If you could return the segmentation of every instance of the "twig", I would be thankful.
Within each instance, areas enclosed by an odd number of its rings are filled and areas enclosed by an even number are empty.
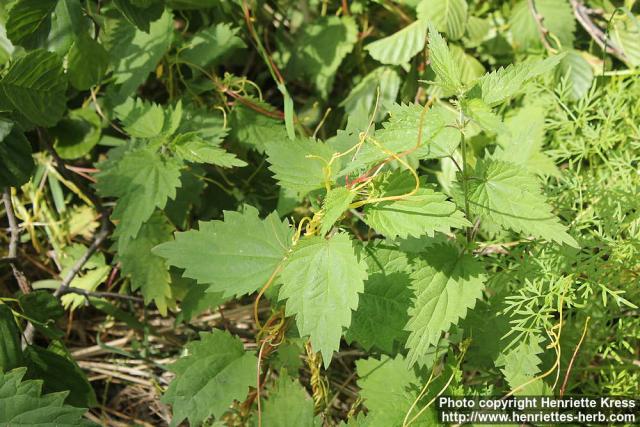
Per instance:
[[[58,295],[71,294],[78,294],[86,297],[107,298],[112,298],[123,299],[143,303],[144,301],[142,298],[134,296],[112,292],[89,291],[84,289],[68,286],[61,290],[62,286],[56,290],[56,292],[60,291]]]
[[[19,229],[12,204],[10,188],[6,188],[3,193],[3,199],[10,230],[10,237],[8,257],[2,260],[9,262],[16,280],[22,293],[26,294],[31,292],[31,286],[23,271],[18,267],[17,258],[17,251],[19,236]]]
[[[534,0],[527,0],[529,9],[534,19],[542,43],[545,48],[548,52],[554,52],[555,50],[549,43],[547,39],[549,34],[549,30],[544,26],[543,21],[544,18],[537,10]]]
[[[591,19],[589,15],[589,10],[580,0],[570,0],[570,2],[577,20],[598,45],[606,52],[626,63],[628,59],[620,47],[615,43],[610,40],[607,40],[607,36],[605,34]]]
[[[567,368],[563,382],[560,391],[560,397],[563,397],[573,365],[579,350],[585,338],[589,322],[591,318],[587,317],[583,331],[580,339],[573,353]]]

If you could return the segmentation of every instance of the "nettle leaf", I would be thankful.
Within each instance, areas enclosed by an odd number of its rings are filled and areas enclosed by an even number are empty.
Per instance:
[[[51,15],[56,6],[56,0],[17,0],[9,10],[6,20],[6,34],[13,44],[22,46],[26,49],[34,49],[38,47],[42,47],[46,42],[51,26]]]
[[[202,284],[210,284],[208,292],[222,292],[229,296],[239,296],[259,290],[266,282],[285,257],[291,246],[292,231],[287,221],[281,221],[276,212],[272,213],[264,219],[260,219],[257,209],[247,205],[242,213],[225,211],[225,221],[199,222],[199,229],[175,234],[175,241],[163,243],[154,249],[153,253],[167,259],[168,264],[185,270],[183,275]]]
[[[407,63],[424,48],[426,40],[426,36],[428,21],[419,19],[401,30],[387,37],[368,44],[365,48],[374,59],[384,64],[391,65],[402,65]]]
[[[13,62],[4,76],[0,81],[0,91],[17,111],[24,115],[27,119],[37,125],[48,127],[55,125],[62,117],[66,107],[66,100],[67,78],[64,73],[61,58],[54,53],[48,52],[42,49],[37,49],[26,54]]]
[[[110,61],[109,55],[103,46],[87,35],[77,37],[69,52],[68,59],[68,64],[69,80],[73,87],[80,90],[86,90],[100,83],[106,72]]]
[[[475,260],[471,255],[460,254],[458,248],[450,244],[437,245],[425,253],[415,267],[415,271],[412,275],[412,286],[415,294],[415,298],[409,312],[410,319],[406,326],[406,330],[411,331],[405,347],[409,348],[408,361],[412,365],[428,352],[430,347],[437,343],[442,333],[447,331],[451,326],[466,316],[467,310],[474,307],[477,299],[481,298],[485,280],[482,265]]]
[[[18,187],[29,181],[32,172],[35,166],[32,156],[31,145],[24,135],[13,122],[0,118],[0,187]]]
[[[321,426],[323,422],[318,418],[314,419],[314,403],[298,380],[288,376],[286,370],[283,370],[274,386],[269,389],[268,398],[264,404],[264,410],[262,416],[263,425],[268,426],[285,426],[308,427]]]
[[[34,426],[54,424],[68,426],[93,426],[96,425],[82,418],[87,409],[64,405],[65,392],[41,395],[42,381],[31,380],[27,381],[21,381],[26,372],[26,368],[21,368],[4,373],[0,370],[0,425],[29,425]]]
[[[326,98],[331,91],[336,72],[345,57],[352,51],[357,39],[357,26],[355,20],[350,16],[342,17],[331,16],[319,19],[308,25],[302,26],[300,33],[296,33],[296,40],[294,48],[287,66],[287,71],[292,77],[296,78],[305,76],[311,78],[316,88],[322,97]]]
[[[303,336],[309,336],[314,349],[321,352],[325,366],[329,365],[333,352],[338,350],[343,329],[351,324],[351,312],[358,307],[358,294],[363,292],[364,287],[363,283],[367,276],[366,265],[356,256],[352,242],[346,233],[339,233],[328,239],[319,236],[305,237],[298,242],[286,263],[281,275],[282,286],[279,293],[279,300],[286,300],[286,315],[295,315],[299,332]]]
[[[173,406],[173,418],[170,425],[175,427],[188,418],[191,425],[199,425],[210,417],[220,418],[230,407],[234,400],[243,400],[249,391],[249,387],[255,385],[257,360],[253,354],[245,352],[242,342],[228,333],[215,329],[210,333],[200,333],[200,340],[194,341],[186,346],[188,355],[178,360],[168,368],[177,375],[170,384],[161,401]]]
[[[267,160],[270,164],[269,168],[273,173],[280,186],[288,190],[294,191],[302,196],[316,189],[324,188],[326,179],[331,178],[325,175],[325,167],[334,152],[327,144],[307,138],[298,138],[294,140],[283,140],[266,143]]]
[[[416,8],[419,19],[422,19],[433,23],[438,31],[445,33],[451,41],[459,39],[464,35],[467,21],[467,4],[465,0],[422,0]]]
[[[473,178],[468,181],[468,198],[472,212],[507,229],[523,234],[550,240],[561,244],[565,243],[573,247],[579,247],[578,243],[566,232],[566,228],[554,214],[540,190],[540,185],[535,177],[531,175],[523,168],[513,163],[492,159],[478,161]]]
[[[566,49],[573,47],[575,27],[576,29],[575,19],[572,8],[567,0],[536,0],[535,5],[536,10],[540,17],[546,30],[547,30],[560,41],[561,47]],[[528,0],[520,0],[514,7],[509,20],[514,45],[517,49],[524,50],[542,47],[541,37],[534,17],[528,3]],[[557,44],[553,40],[552,45]]]
[[[366,116],[373,109],[379,93],[379,104],[383,106],[395,102],[402,82],[402,80],[396,71],[392,68],[383,66],[375,69],[359,81],[340,104],[350,116],[356,114],[364,112]],[[384,115],[379,112],[376,115],[376,120],[382,119]]]
[[[172,142],[172,147],[176,153],[182,160],[197,163],[202,163],[211,164],[223,167],[242,167],[247,165],[247,163],[239,159],[233,154],[226,151],[219,146],[220,142],[210,142],[203,139],[195,132],[178,135]]]
[[[561,53],[550,57],[540,61],[528,61],[518,64],[512,64],[506,67],[502,67],[480,78],[477,85],[474,89],[480,90],[482,100],[491,107],[502,102],[521,92],[524,88],[525,84],[534,78],[550,71],[562,60],[565,54]]]
[[[176,189],[181,186],[180,179],[181,164],[175,160],[166,158],[152,148],[143,148],[124,153],[124,155],[107,169],[102,170],[97,176],[97,188],[100,194],[106,197],[117,197],[118,201],[111,217],[118,222],[116,233],[117,237],[122,240],[136,237],[143,223],[149,219],[157,207],[163,209],[169,199],[176,199]]]
[[[486,132],[490,134],[495,134],[503,132],[504,126],[500,117],[494,112],[490,106],[485,103],[482,99],[476,98],[466,99],[462,104],[462,108],[465,115],[472,119],[473,122]]]
[[[570,99],[576,101],[584,97],[590,91],[594,77],[593,67],[577,50],[569,50],[560,63],[556,70],[556,76],[557,80],[567,79],[567,83],[571,89],[570,94]]]
[[[146,304],[154,301],[160,312],[166,316],[168,305],[172,298],[171,286],[171,280],[165,259],[151,252],[152,248],[171,239],[173,228],[162,214],[154,213],[141,227],[136,237],[121,244],[118,250],[118,258],[121,264],[123,274],[131,276],[131,287],[133,291],[140,289]]]
[[[446,42],[434,27],[430,24],[429,29],[429,57],[431,67],[437,77],[436,83],[442,87],[447,92],[456,94],[462,90],[463,86],[461,78],[461,72],[458,63],[449,49]]]
[[[234,107],[230,116],[230,125],[231,129],[230,136],[242,144],[254,149],[262,153],[264,152],[268,143],[278,143],[288,140],[287,132],[282,118],[275,118],[258,112],[238,102]],[[260,100],[251,98],[251,102],[267,113],[275,114],[275,108],[268,104]]]
[[[205,67],[221,59],[226,55],[231,52],[238,49],[246,48],[246,44],[237,34],[240,29],[232,27],[229,23],[220,23],[196,32],[184,49],[179,51],[179,59],[201,67]]]
[[[346,335],[347,341],[356,341],[368,352],[373,346],[390,354],[393,350],[394,342],[403,343],[408,333],[403,329],[408,320],[408,311],[413,293],[410,286],[410,276],[412,269],[406,254],[394,248],[380,245],[365,248],[365,258],[368,268],[368,277],[364,285],[364,291],[360,296],[358,308],[354,313],[350,327]]]
[[[142,84],[156,67],[161,58],[169,48],[173,39],[173,23],[172,14],[166,10],[159,19],[151,24],[148,33],[137,29],[132,25],[122,20],[117,20],[109,30],[107,34],[109,49],[109,55],[113,62],[113,76],[116,87],[110,89],[115,93],[119,103],[134,93],[138,86]]]
[[[521,342],[515,347],[500,354],[495,362],[496,367],[500,368],[511,390],[517,389],[533,379],[541,371],[540,366],[542,361],[539,355],[544,352],[541,346],[543,339],[537,335],[531,335],[529,339]],[[536,380],[514,392],[516,396],[544,395],[545,385],[542,380]]]
[[[553,160],[542,151],[545,129],[545,112],[541,106],[528,106],[518,110],[506,118],[504,131],[498,135],[497,141],[499,145],[494,152],[494,158],[514,163],[525,167],[529,173],[544,176],[559,176],[559,171]]]
[[[389,200],[367,205],[365,209],[365,222],[374,229],[389,238],[398,237],[405,238],[409,236],[418,237],[425,235],[433,237],[436,232],[448,233],[452,227],[460,228],[472,225],[457,208],[455,204],[447,200],[447,196],[428,187],[420,186],[416,192],[410,194],[415,188],[416,183],[414,177],[410,172],[405,172],[385,174],[377,182],[375,197],[391,197],[406,196],[396,200]]]
[[[171,135],[175,132],[179,125],[182,117],[182,105],[179,101],[174,108],[168,107],[166,109],[157,104],[139,99],[128,98],[126,101],[114,109],[117,118],[122,122],[124,129],[130,136],[141,138],[151,138],[162,135]]]
[[[356,194],[345,187],[337,187],[330,190],[325,197],[323,202],[320,234],[325,236],[328,231],[329,232],[335,223],[348,208]]]
[[[356,384],[361,388],[360,395],[369,413],[365,420],[368,427],[385,427],[402,425],[408,412],[418,396],[418,391],[423,384],[406,362],[402,355],[398,355],[393,359],[383,355],[379,360],[375,358],[362,359],[356,360],[356,369],[359,379]],[[412,425],[424,426],[426,415],[422,415]],[[411,412],[411,417],[416,415],[417,411]]]

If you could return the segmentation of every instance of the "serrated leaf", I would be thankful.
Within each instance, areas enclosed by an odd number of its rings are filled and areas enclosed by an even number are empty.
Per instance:
[[[397,72],[392,68],[383,66],[375,69],[365,76],[353,87],[347,96],[340,104],[348,114],[353,115],[363,111],[365,115],[368,115],[374,107],[379,92],[379,105],[383,106],[391,103],[396,100],[402,81]],[[376,120],[380,120],[384,115],[379,110],[376,116]]]
[[[396,249],[379,246],[366,249],[366,261],[368,268],[368,277],[364,285],[364,292],[360,295],[358,309],[354,312],[351,325],[346,335],[347,341],[356,341],[367,351],[375,347],[388,353],[392,352],[394,342],[403,342],[407,334],[404,328],[408,320],[407,311],[410,305],[412,293],[410,286],[410,274],[412,270],[407,255]]]
[[[427,27],[428,24],[426,20],[419,19],[401,30],[389,36],[366,45],[365,48],[374,59],[384,64],[391,65],[402,65],[407,63],[418,53],[425,47]]]
[[[208,142],[203,139],[195,132],[178,135],[172,142],[172,146],[176,153],[182,160],[197,163],[202,163],[211,164],[223,167],[242,167],[247,165],[247,163],[239,159],[233,154],[226,151],[219,146],[219,142]]]
[[[130,136],[141,138],[153,138],[162,134],[167,135],[173,134],[179,126],[182,117],[182,105],[179,101],[175,108],[170,107],[166,109],[155,103],[145,101],[141,99],[128,98],[126,101],[114,109],[116,116],[122,123],[124,128]]]
[[[478,81],[477,89],[481,91],[481,97],[484,102],[490,106],[493,106],[508,99],[523,90],[525,83],[538,76],[552,70],[564,57],[564,53],[555,55],[540,61],[529,61],[517,64],[512,64],[505,68],[503,67],[484,76]]]
[[[111,167],[97,174],[97,188],[100,194],[105,197],[117,197],[118,200],[112,214],[113,219],[119,221],[115,232],[119,239],[127,239],[135,237],[143,223],[152,215],[156,208],[163,208],[168,200],[176,198],[176,190],[180,185],[180,163],[174,160],[164,158],[161,154],[150,148],[144,148],[128,152]]]
[[[26,49],[34,49],[43,46],[48,36],[51,26],[51,14],[56,6],[56,0],[17,0],[9,10],[6,23],[6,30],[7,36],[13,44],[22,46]]]
[[[497,134],[504,131],[504,125],[501,119],[482,99],[476,98],[472,98],[464,101],[462,104],[463,112],[476,123],[481,129],[490,134]]]
[[[66,99],[67,79],[64,73],[61,59],[54,53],[48,52],[42,49],[38,49],[27,53],[14,61],[5,75],[0,81],[0,91],[15,109],[36,125],[48,127],[54,125],[61,119],[66,107]]]
[[[287,133],[282,119],[277,119],[255,111],[248,107],[238,103],[234,108],[230,117],[231,136],[236,140],[241,143],[260,152],[264,152],[268,143],[281,143],[287,140]],[[271,114],[275,113],[275,109],[270,105],[255,98],[250,100],[262,110]]]
[[[497,140],[500,146],[496,148],[495,155],[497,159],[511,162],[525,167],[529,173],[544,176],[559,176],[559,171],[552,159],[547,156],[542,150],[542,144],[544,140],[545,122],[545,113],[542,107],[530,106],[518,110],[513,114],[506,118],[504,131],[498,135]]]
[[[557,48],[569,49],[573,47],[575,27],[576,28],[575,20],[572,8],[567,0],[535,0],[535,8],[544,28],[552,34],[561,44],[561,46],[556,46],[557,44],[553,38],[550,43]],[[512,12],[509,18],[514,47],[520,50],[525,50],[542,47],[541,36],[531,9],[527,0],[520,0],[513,8]]]
[[[450,40],[456,40],[462,37],[465,32],[467,17],[467,4],[465,0],[422,0],[416,9],[419,18],[433,23],[438,31],[445,33]]]
[[[359,377],[357,384],[361,388],[360,395],[369,412],[366,418],[366,426],[371,427],[378,427],[401,426],[409,410],[418,396],[416,391],[421,386],[421,382],[407,363],[402,355],[398,355],[393,359],[383,355],[379,360],[375,358],[362,359],[356,360],[356,370]],[[412,425],[424,426],[426,417],[421,415]],[[413,411],[411,417],[415,416],[418,411]]]
[[[49,131],[53,137],[54,147],[62,159],[75,159],[87,155],[91,150],[99,141],[101,137],[101,120],[97,113],[88,107],[69,111],[68,116],[59,121],[57,125]]]
[[[455,246],[448,244],[435,246],[425,253],[412,275],[412,287],[416,296],[409,311],[410,319],[405,328],[410,334],[405,347],[409,348],[408,361],[412,365],[429,350],[429,347],[437,343],[442,333],[447,331],[451,326],[466,316],[467,310],[474,307],[477,299],[481,298],[485,279],[482,266],[471,255],[461,254]]]
[[[461,79],[461,72],[458,64],[448,47],[446,42],[438,32],[433,25],[429,24],[429,54],[430,64],[432,69],[438,78],[437,82],[446,92],[456,94],[464,87]]]
[[[540,365],[542,361],[539,356],[543,351],[540,345],[543,338],[537,335],[532,335],[529,340],[520,342],[516,347],[500,354],[495,363],[496,367],[500,368],[511,390],[517,389],[522,386],[536,376],[540,371]],[[522,395],[543,395],[544,385],[543,380],[537,380],[521,388],[515,392],[515,396]]]
[[[192,342],[186,346],[188,355],[178,360],[168,368],[177,375],[170,384],[162,399],[164,403],[172,405],[174,415],[170,425],[177,426],[186,418],[193,425],[198,425],[213,415],[217,420],[229,409],[234,400],[243,400],[248,392],[250,386],[255,385],[257,360],[253,354],[245,352],[242,342],[228,333],[215,329],[210,333],[200,333],[200,340]]]
[[[325,178],[330,178],[325,175],[325,166],[335,152],[327,145],[309,138],[298,138],[294,140],[285,140],[270,142],[266,144],[267,159],[270,164],[269,168],[281,187],[296,192],[302,196],[314,190],[325,187]]]
[[[150,23],[160,18],[164,10],[164,2],[159,0],[140,2],[133,0],[114,0],[114,6],[121,12],[125,19],[142,31],[146,33],[150,33]]]
[[[262,421],[264,426],[282,426],[311,427],[317,426],[323,424],[318,420],[314,420],[314,403],[297,379],[289,377],[286,373],[281,373],[279,378],[269,392],[268,398],[264,404],[264,411],[262,415]]]
[[[154,301],[161,314],[166,315],[169,302],[172,298],[170,277],[165,259],[151,252],[152,248],[171,239],[173,228],[162,214],[155,213],[142,225],[135,238],[120,244],[118,250],[118,258],[121,264],[122,273],[131,277],[131,289],[135,291],[140,289],[146,304]]]
[[[473,213],[496,223],[503,227],[525,235],[530,235],[575,247],[579,247],[578,243],[566,232],[566,228],[552,212],[540,190],[540,186],[536,178],[531,175],[521,167],[509,162],[498,160],[489,159],[479,161],[472,179],[468,180],[468,196],[471,209]]]
[[[614,43],[619,46],[624,54],[626,62],[630,67],[636,67],[640,66],[640,22],[637,16],[632,14],[632,12],[626,11],[626,14],[617,16],[610,28],[611,37]]]
[[[287,221],[281,221],[275,212],[261,220],[256,209],[247,205],[243,213],[225,211],[225,221],[200,222],[199,229],[175,234],[175,241],[159,245],[152,252],[165,258],[169,264],[185,270],[183,275],[202,284],[210,284],[208,292],[223,292],[229,296],[234,295],[239,296],[256,291],[262,287],[285,257],[291,245],[292,232]]]
[[[279,293],[279,300],[286,300],[286,315],[295,315],[299,333],[304,336],[309,336],[314,349],[321,352],[325,366],[329,365],[334,351],[338,351],[343,328],[349,327],[351,320],[351,312],[358,307],[358,294],[363,292],[364,287],[363,282],[367,277],[366,267],[356,256],[351,240],[346,233],[339,233],[328,239],[319,236],[307,237],[300,240],[287,261],[281,275],[282,286]]]
[[[218,23],[195,33],[193,37],[179,53],[180,59],[196,65],[200,67],[205,67],[221,59],[227,54],[238,49],[246,48],[246,46],[243,40],[237,34],[239,29],[233,27],[227,23]]]
[[[447,196],[428,187],[421,186],[415,193],[411,194],[415,187],[415,179],[411,173],[406,171],[398,173],[387,174],[378,180],[376,197],[388,197],[407,196],[397,200],[389,200],[367,205],[365,209],[365,222],[374,229],[389,238],[398,237],[405,238],[409,236],[418,237],[425,235],[433,237],[436,232],[448,233],[452,227],[459,228],[471,226],[453,202],[447,201]]]
[[[323,202],[320,234],[325,236],[327,232],[329,232],[335,223],[347,209],[355,196],[355,193],[344,187],[337,187],[330,190],[325,197]]]
[[[0,118],[0,187],[18,187],[29,181],[32,172],[35,166],[32,156],[31,145],[24,135],[13,122]]]
[[[294,78],[306,76],[312,80],[321,97],[326,98],[331,91],[336,73],[343,60],[352,50],[357,40],[357,26],[355,20],[350,16],[342,17],[331,16],[329,17],[321,18],[308,25],[304,25],[296,36],[296,40],[290,60],[287,65],[287,71]]]
[[[187,293],[180,302],[180,312],[176,317],[176,323],[187,322],[209,309],[213,309],[224,303],[228,300],[221,292],[207,292],[209,285],[198,284],[192,280],[184,278],[178,278],[178,280],[182,280],[186,282],[189,287]],[[174,285],[176,277],[174,276]]]
[[[86,410],[63,404],[66,393],[57,393],[41,396],[41,389],[42,381],[21,381],[26,372],[25,367],[4,373],[0,371],[0,425],[19,425],[42,426],[51,425],[53,419],[56,425],[73,426],[94,426],[94,424],[82,418]]]

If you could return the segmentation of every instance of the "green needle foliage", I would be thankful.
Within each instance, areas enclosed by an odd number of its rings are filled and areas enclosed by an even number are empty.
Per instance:
[[[506,2],[471,0],[352,1],[156,0],[11,0],[0,4],[0,187],[2,191],[0,273],[4,286],[0,293],[0,425],[83,425],[127,412],[126,421],[153,425],[308,426],[429,426],[438,424],[437,396],[553,396],[636,395],[639,389],[640,305],[640,10],[634,1],[521,0]],[[135,383],[154,404],[108,405],[134,395],[127,383]],[[75,360],[102,356],[119,367],[111,378],[100,360]]]

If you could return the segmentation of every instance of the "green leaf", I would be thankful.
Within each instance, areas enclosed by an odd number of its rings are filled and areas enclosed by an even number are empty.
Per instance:
[[[450,40],[456,40],[461,38],[465,32],[467,17],[467,4],[465,0],[422,0],[417,8],[418,18],[434,23],[437,30],[446,34]]]
[[[234,108],[230,117],[231,136],[240,143],[256,150],[260,152],[264,152],[267,144],[272,143],[276,144],[281,143],[287,140],[287,133],[282,119],[277,119],[258,112],[242,104],[238,103]],[[264,111],[274,114],[276,110],[270,105],[256,99],[249,100]]]
[[[552,212],[540,190],[538,180],[516,164],[499,160],[488,159],[479,161],[476,166],[474,177],[468,181],[468,196],[471,209],[473,213],[494,222],[503,227],[528,236],[532,236],[554,241],[561,244],[565,243],[573,247],[579,247],[578,243],[566,232],[566,228]]]
[[[333,352],[338,350],[343,328],[349,327],[351,320],[351,312],[358,307],[358,294],[363,292],[364,287],[363,282],[367,277],[366,266],[356,256],[351,240],[346,233],[339,233],[328,239],[319,236],[307,237],[300,240],[289,257],[281,274],[282,286],[279,293],[279,300],[287,299],[286,308],[287,315],[295,315],[299,332],[303,336],[309,336],[314,349],[321,352],[325,366],[329,365]]]
[[[383,106],[391,103],[396,100],[402,81],[397,72],[392,68],[383,66],[375,69],[368,74],[354,86],[347,96],[340,104],[350,116],[362,112],[367,116],[374,107],[376,100],[379,99],[379,105]],[[376,116],[376,121],[385,116],[379,110]]]
[[[195,33],[193,37],[179,53],[180,60],[183,60],[201,67],[205,67],[220,60],[229,53],[246,47],[245,43],[237,34],[239,30],[226,23],[218,23]]]
[[[516,347],[500,354],[495,363],[501,370],[511,390],[517,389],[534,378],[540,371],[540,365],[542,362],[539,355],[544,352],[540,345],[543,341],[542,337],[533,334],[529,340],[520,342]],[[544,395],[544,384],[541,379],[532,382],[515,392],[515,396],[532,395]]]
[[[327,144],[307,138],[296,138],[298,139],[268,142],[266,146],[267,158],[270,164],[269,169],[274,173],[274,177],[282,188],[294,191],[302,196],[316,189],[324,188],[326,178],[332,178],[325,175],[325,167],[331,158],[334,152]]]
[[[331,16],[319,19],[308,25],[304,25],[295,37],[296,40],[286,70],[293,78],[308,77],[316,87],[321,97],[326,98],[331,91],[336,73],[344,58],[352,51],[357,39],[357,25],[352,17],[341,17]]]
[[[95,393],[88,380],[85,374],[75,362],[65,355],[66,349],[61,348],[62,354],[36,346],[29,346],[24,353],[27,360],[28,376],[35,378],[42,379],[44,382],[43,392],[48,393],[70,391],[66,397],[65,402],[70,405],[77,407],[91,407],[97,405]]]
[[[24,135],[14,123],[0,118],[0,187],[18,187],[29,181],[32,172],[35,166],[32,156],[31,145]]]
[[[111,89],[115,94],[118,104],[126,98],[134,93],[138,86],[142,84],[156,67],[158,63],[169,48],[173,39],[173,21],[171,12],[165,11],[158,21],[151,23],[149,33],[144,32],[121,20],[117,20],[107,35],[109,40],[109,55],[113,62],[113,76],[116,87]]]
[[[534,4],[537,12],[544,28],[552,34],[561,44],[561,46],[556,46],[557,44],[552,36],[550,42],[552,46],[568,49],[573,47],[575,27],[576,29],[575,20],[572,8],[567,0],[536,0]],[[520,50],[528,50],[532,48],[538,48],[542,47],[541,36],[529,4],[529,0],[520,0],[514,7],[509,18],[514,47]]]
[[[166,316],[168,303],[172,300],[171,283],[170,277],[165,259],[151,252],[152,248],[171,239],[173,228],[162,214],[155,213],[142,225],[136,237],[120,245],[118,252],[118,258],[121,263],[122,273],[131,277],[131,288],[134,292],[140,288],[146,304],[154,301],[160,312]]]
[[[0,303],[0,340],[3,344],[0,348],[0,374],[23,365],[23,356],[21,346],[21,334],[11,309],[5,303]]]
[[[0,81],[0,91],[13,106],[17,110],[25,116],[36,125],[48,127],[55,125],[62,117],[66,106],[66,99],[67,79],[64,73],[61,59],[56,54],[39,49],[27,53],[13,62],[4,76]]]
[[[494,155],[496,159],[507,161],[523,166],[529,173],[544,176],[559,176],[560,172],[552,159],[541,150],[545,134],[545,113],[542,107],[534,106],[528,106],[518,110],[506,118],[504,131],[498,135],[497,141],[500,146],[496,148]]]
[[[477,88],[481,93],[481,97],[484,102],[490,106],[494,106],[521,92],[524,88],[526,83],[537,76],[551,71],[564,57],[564,53],[561,54],[552,56],[540,61],[528,61],[514,65],[513,63],[506,68],[502,67],[497,70],[483,76],[478,82]]]
[[[462,104],[464,114],[473,120],[473,122],[486,132],[490,134],[496,134],[504,131],[504,125],[501,119],[482,99],[476,98],[464,100]]]
[[[426,40],[427,25],[427,21],[419,19],[401,30],[389,36],[366,45],[365,48],[374,59],[384,64],[391,65],[402,65],[407,63],[424,48]]]
[[[269,396],[264,405],[264,411],[262,415],[262,421],[264,426],[282,426],[313,427],[323,424],[314,420],[314,403],[298,380],[290,378],[286,373],[286,370],[280,373],[280,377],[269,391]]]
[[[174,415],[170,426],[177,426],[187,417],[191,425],[198,425],[213,415],[217,420],[229,409],[234,400],[244,400],[251,386],[255,386],[257,358],[244,350],[242,342],[228,333],[219,330],[215,330],[210,333],[200,333],[200,340],[192,342],[186,346],[188,355],[178,360],[168,368],[177,375],[170,384],[162,399],[164,403],[172,405]]]
[[[411,173],[405,171],[400,173],[384,174],[377,182],[375,197],[395,197],[408,195],[397,200],[389,200],[367,205],[365,209],[365,222],[374,229],[389,238],[398,237],[405,238],[409,236],[418,237],[425,235],[433,237],[436,232],[448,233],[451,227],[461,228],[472,225],[464,217],[453,202],[447,201],[447,196],[428,187],[422,186],[414,193],[410,194],[415,188],[415,179]]]
[[[437,83],[447,92],[456,94],[462,90],[463,86],[461,78],[461,72],[458,63],[453,56],[445,41],[434,27],[430,24],[429,29],[429,54],[430,64],[432,69],[438,78]]]
[[[23,294],[19,296],[19,303],[25,315],[30,318],[42,323],[45,323],[51,320],[55,321],[56,320],[64,315],[64,311],[58,300],[50,293],[46,291],[34,291],[27,294]]]
[[[379,360],[375,358],[362,359],[356,360],[356,369],[359,379],[356,384],[361,388],[360,395],[369,412],[365,421],[368,427],[386,427],[403,425],[406,416],[417,397],[417,391],[422,385],[420,380],[401,355],[397,355],[394,360],[384,355]],[[423,415],[416,420],[412,425],[424,426],[425,416]],[[416,415],[418,411],[412,411],[410,418]],[[417,405],[420,409],[423,405]]]
[[[330,190],[325,197],[323,202],[320,234],[324,236],[328,232],[329,232],[335,223],[348,208],[356,194],[345,187],[337,187]]]
[[[118,118],[122,123],[124,128],[130,136],[141,138],[151,138],[162,135],[172,135],[176,130],[180,123],[182,115],[182,105],[179,101],[175,108],[170,107],[166,109],[157,104],[138,99],[129,98],[113,110]]]
[[[123,240],[135,237],[143,223],[152,215],[156,208],[163,208],[169,198],[174,199],[176,195],[176,190],[180,185],[180,164],[174,160],[166,159],[160,154],[149,148],[126,152],[123,157],[110,167],[96,175],[97,179],[97,188],[100,194],[105,197],[117,197],[118,200],[112,214],[113,219],[119,221],[116,231],[116,235]]]
[[[576,101],[584,97],[590,91],[594,77],[593,69],[591,65],[578,51],[570,50],[565,56],[559,64],[556,70],[556,78],[559,80],[565,79],[570,89],[570,99]]]
[[[134,0],[114,0],[115,7],[121,12],[125,19],[142,31],[146,33],[150,33],[150,23],[159,19],[163,13],[164,9],[163,1],[157,0],[145,2],[137,2]]]
[[[101,120],[97,113],[88,107],[69,111],[68,116],[62,119],[50,132],[54,140],[54,147],[62,159],[74,159],[82,157],[90,153],[94,146],[97,145],[101,137],[101,129],[102,125]]]
[[[382,246],[366,248],[366,261],[368,268],[368,277],[364,285],[364,292],[360,295],[358,309],[354,312],[351,325],[346,335],[347,341],[356,341],[368,352],[373,346],[390,354],[393,350],[394,342],[403,343],[407,335],[404,327],[409,319],[407,312],[410,305],[412,293],[410,286],[410,274],[412,270],[406,254],[394,248]]]
[[[200,222],[199,229],[175,234],[175,241],[159,245],[152,251],[157,255],[164,257],[169,264],[185,270],[183,276],[196,280],[199,284],[210,284],[208,292],[222,292],[229,296],[239,296],[256,291],[262,287],[285,257],[291,246],[292,231],[286,221],[281,221],[275,211],[261,221],[257,209],[246,205],[244,212],[233,212],[225,211],[225,221]]]
[[[69,80],[72,86],[79,90],[86,90],[100,83],[106,72],[110,61],[109,55],[103,46],[85,34],[78,37],[72,46],[68,58],[68,66]]]
[[[41,389],[42,381],[21,381],[26,371],[25,367],[5,373],[0,372],[0,424],[4,425],[43,426],[52,425],[52,421],[55,425],[68,426],[93,426],[94,424],[84,419],[85,409],[64,405],[65,393],[55,393],[41,396]]]
[[[224,297],[223,293],[219,292],[208,292],[208,286],[206,285],[196,283],[192,280],[181,278],[189,284],[189,290],[180,303],[180,312],[176,317],[176,323],[187,322],[207,310],[213,309],[226,302],[228,298]]]
[[[481,298],[485,279],[482,266],[470,255],[460,254],[458,248],[450,244],[442,244],[434,247],[423,255],[412,276],[412,285],[415,295],[412,306],[409,310],[410,319],[406,326],[406,330],[411,331],[405,347],[409,348],[408,361],[412,365],[424,355],[440,339],[442,332],[448,331],[451,326],[466,316],[467,310],[474,307],[477,299]]]
[[[619,46],[624,54],[626,62],[630,67],[636,67],[640,66],[640,23],[636,13],[635,17],[631,12],[627,11],[624,15],[619,14],[613,18],[613,24],[610,29],[611,40],[618,46]]]
[[[56,6],[56,0],[18,0],[9,10],[6,25],[7,36],[13,44],[22,46],[26,49],[34,49],[43,46],[47,39],[51,26],[51,14]]]
[[[182,160],[197,163],[202,163],[211,164],[223,167],[242,167],[247,165],[247,163],[239,159],[233,154],[226,151],[219,146],[220,142],[209,142],[204,140],[195,132],[178,135],[172,142],[172,147],[176,153]]]

